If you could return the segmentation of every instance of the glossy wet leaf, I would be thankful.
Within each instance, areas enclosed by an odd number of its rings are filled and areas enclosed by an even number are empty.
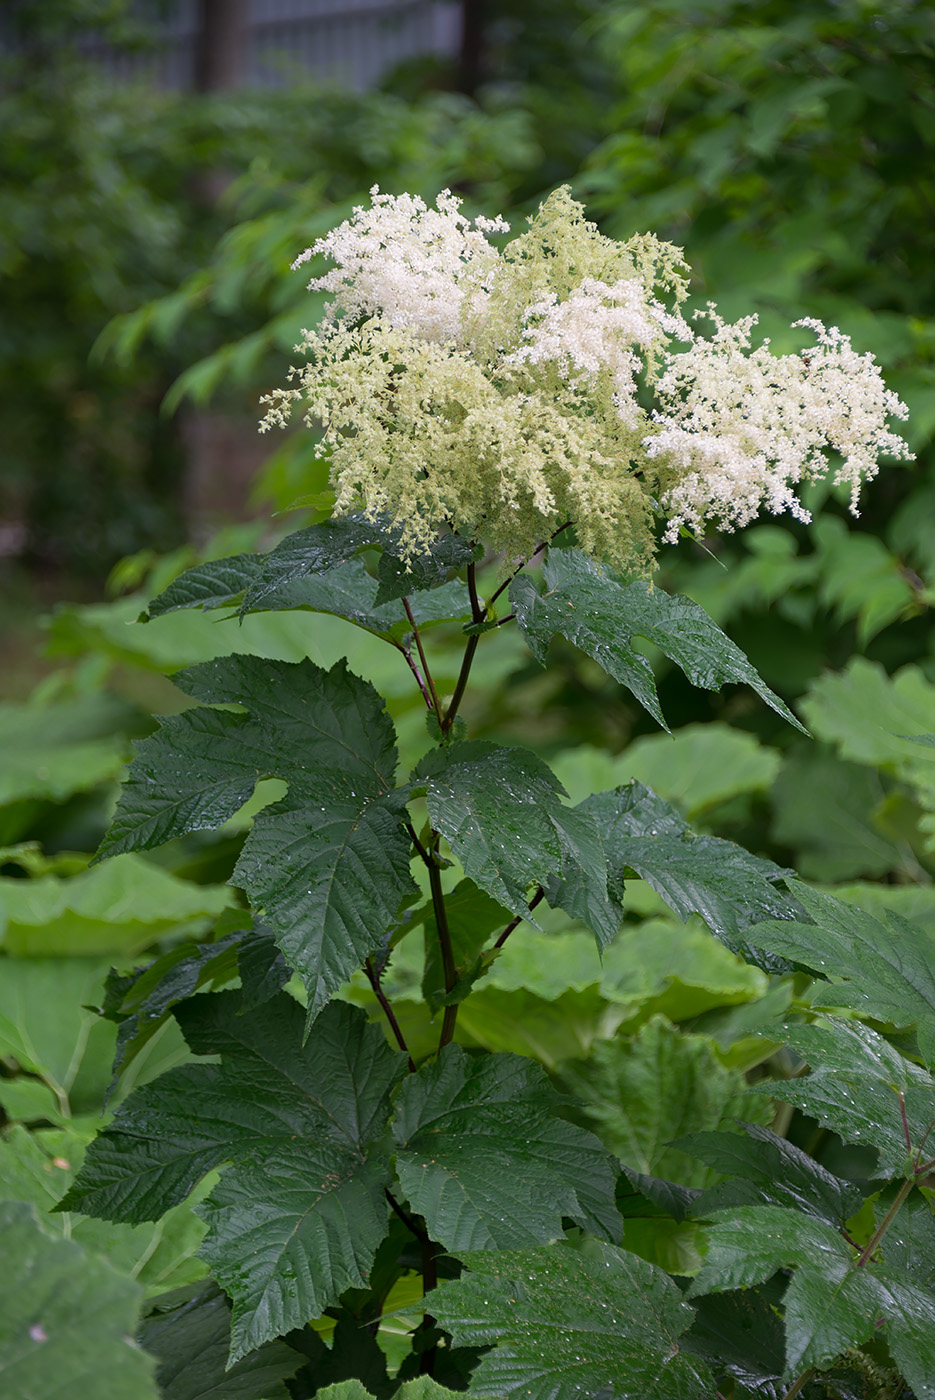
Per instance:
[[[155,1218],[186,1194],[211,1168],[230,1163],[200,1211],[210,1230],[201,1252],[234,1302],[232,1359],[318,1314],[348,1287],[364,1285],[375,1249],[386,1232],[388,1165],[381,1154],[369,1155],[385,1129],[390,1093],[406,1063],[358,1010],[340,1002],[325,1010],[302,1047],[303,1010],[285,993],[244,1015],[238,992],[196,997],[175,1012],[195,1054],[221,1055],[221,1063],[182,1065],[132,1095],[89,1150],[85,1166],[62,1206],[93,1215],[132,1222]]]
[[[741,1123],[742,1132],[701,1132],[691,1134],[676,1141],[678,1148],[698,1158],[730,1180],[709,1190],[695,1202],[697,1215],[729,1205],[768,1204],[796,1209],[839,1230],[861,1204],[861,1194],[853,1184],[835,1176],[795,1145],[759,1123]]]
[[[307,661],[295,665],[234,656],[192,668],[176,678],[179,686],[204,705],[167,720],[158,734],[142,744],[130,770],[103,854],[154,846],[191,830],[216,829],[237,812],[263,777],[276,776],[289,784],[286,798],[258,813],[232,878],[246,890],[308,990],[309,1020],[378,945],[405,898],[416,892],[409,872],[410,846],[402,827],[403,794],[393,788],[396,755],[393,726],[376,692],[339,663],[328,672]],[[213,708],[215,704],[242,706],[248,713]]]
[[[201,1285],[163,1296],[141,1324],[137,1335],[141,1346],[157,1360],[157,1379],[161,1400],[288,1400],[288,1392],[281,1381],[293,1375],[303,1362],[302,1356],[281,1340],[268,1342],[236,1363],[230,1370],[225,1369],[230,1348],[231,1310],[227,1297],[212,1280]]]
[[[468,1056],[459,1046],[450,1046],[402,1085],[394,1125],[397,1174],[413,1209],[424,1217],[431,1237],[453,1252],[474,1249],[507,1249],[546,1241],[560,1235],[563,1216],[572,1218],[588,1230],[610,1238],[619,1237],[620,1221],[614,1202],[614,1163],[597,1138],[554,1115],[561,1102],[540,1067],[517,1055]]]
[[[581,1117],[623,1164],[647,1176],[661,1177],[684,1186],[705,1187],[712,1181],[712,1171],[670,1144],[688,1132],[719,1127],[740,1116],[768,1119],[769,1115],[747,1091],[742,1073],[724,1067],[711,1040],[703,1036],[680,1033],[661,1017],[654,1017],[632,1038],[620,1037],[595,1045],[589,1058],[563,1066],[560,1085],[582,1101]]]
[[[444,836],[469,877],[492,898],[515,913],[526,915],[528,887],[543,883],[562,868],[563,851],[559,828],[563,811],[560,785],[546,765],[529,750],[502,747],[483,741],[469,741],[430,751],[417,767],[416,781],[425,780],[428,810],[434,828]]]
[[[557,632],[598,662],[610,676],[627,687],[662,728],[667,728],[660,706],[651,664],[631,643],[638,636],[654,644],[681,669],[694,685],[716,691],[729,682],[749,684],[768,705],[797,728],[802,728],[783,701],[770,690],[741,651],[697,604],[685,597],[670,595],[641,581],[625,585],[603,572],[579,550],[552,550],[544,567],[545,589],[541,594],[531,575],[520,573],[510,585],[510,602],[532,652],[543,665],[551,639]]]
[[[774,1080],[754,1086],[751,1093],[764,1093],[797,1106],[837,1133],[845,1141],[879,1151],[879,1171],[888,1175],[901,1174],[908,1163],[909,1153],[901,1109],[901,1096],[913,1149],[917,1149],[926,1139],[935,1116],[935,1082],[925,1070],[907,1060],[877,1032],[857,1021],[829,1018],[810,1024],[787,1025],[771,1024],[768,1035],[789,1045],[810,1067],[810,1074],[790,1080]]]
[[[747,932],[750,940],[831,978],[831,986],[817,988],[819,998],[831,1005],[854,1007],[868,1017],[902,1027],[915,1026],[922,1056],[930,1065],[935,1064],[935,980],[931,939],[896,913],[888,912],[877,918],[831,896],[796,883],[793,894],[809,915],[809,922],[782,923],[764,922]]]
[[[22,1396],[34,1400],[55,1400],[62,1395],[106,1395],[108,1400],[158,1400],[153,1361],[132,1341],[143,1294],[140,1285],[73,1241],[47,1235],[41,1229],[32,1206],[20,1203],[0,1203],[0,1225],[4,1246],[4,1266],[0,1281],[0,1392],[12,1398]]]
[[[582,1393],[622,1400],[694,1400],[709,1393],[710,1377],[704,1362],[690,1356],[681,1348],[681,1337],[693,1318],[678,1289],[663,1272],[627,1251],[593,1240],[581,1251],[563,1243],[536,1249],[467,1255],[466,1270],[458,1280],[442,1284],[427,1300],[428,1308],[458,1345],[493,1346],[481,1359],[471,1378],[470,1394],[495,1400],[578,1400]]]
[[[622,904],[610,894],[608,887],[607,857],[598,823],[592,814],[579,808],[563,808],[553,820],[561,842],[562,856],[560,873],[547,882],[545,891],[548,902],[584,923],[593,931],[599,949],[606,949],[620,929],[623,913]]]

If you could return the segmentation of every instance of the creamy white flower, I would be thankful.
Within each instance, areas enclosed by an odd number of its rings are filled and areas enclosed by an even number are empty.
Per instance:
[[[562,303],[552,294],[527,308],[524,317],[524,345],[503,360],[506,365],[553,363],[567,376],[581,375],[593,380],[602,374],[609,374],[614,386],[614,401],[623,422],[633,427],[639,419],[635,377],[644,364],[641,357],[662,347],[668,333],[688,340],[692,335],[685,323],[648,294],[644,285],[638,278],[622,279],[612,285],[587,277]]]
[[[438,196],[433,210],[418,196],[381,194],[377,185],[371,190],[372,208],[356,207],[353,216],[319,240],[293,263],[294,269],[316,255],[327,255],[337,266],[309,283],[309,289],[336,293],[326,312],[331,319],[339,315],[351,320],[378,312],[394,327],[409,330],[427,341],[460,343],[463,338],[460,311],[466,293],[481,286],[497,262],[497,251],[484,235],[510,228],[502,218],[470,220],[460,213],[460,200],[446,190]]]
[[[795,492],[799,484],[827,476],[829,450],[842,457],[833,480],[850,485],[850,508],[855,515],[860,484],[877,474],[879,456],[910,457],[905,441],[887,427],[887,416],[906,417],[907,409],[885,385],[872,355],[856,353],[846,335],[811,318],[795,323],[812,331],[818,344],[802,354],[772,355],[768,341],[750,349],[754,315],[728,325],[711,306],[707,314],[716,327],[711,340],[696,338],[687,350],[667,357],[665,368],[655,387],[661,406],[652,415],[656,429],[643,440],[649,458],[665,457],[682,471],[681,479],[661,497],[669,518],[664,540],[674,542],[682,525],[700,531],[708,520],[729,531],[748,524],[762,508],[774,514],[786,511],[804,522],[810,518]]]

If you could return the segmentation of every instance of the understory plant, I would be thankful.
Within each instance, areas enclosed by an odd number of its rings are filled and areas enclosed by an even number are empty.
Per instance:
[[[148,966],[109,977],[102,1013],[117,1026],[117,1081],[171,1016],[188,1045],[185,1060],[128,1095],[93,1143],[59,1210],[131,1225],[158,1220],[196,1194],[209,1278],[157,1299],[138,1332],[163,1397],[445,1397],[624,1400],[935,1396],[935,1230],[930,1183],[935,1161],[935,984],[928,937],[894,913],[866,914],[731,842],[693,831],[677,808],[636,780],[572,801],[536,750],[469,737],[473,667],[509,627],[543,666],[555,638],[594,661],[665,728],[650,657],[660,653],[700,688],[742,684],[799,729],[801,725],[699,605],[652,586],[656,535],[745,526],[760,509],[806,515],[797,488],[831,472],[855,495],[881,454],[906,455],[886,416],[904,411],[872,362],[835,329],[807,322],[808,349],[779,357],[709,307],[709,336],[681,317],[685,270],[677,250],[647,235],[621,244],[603,237],[560,190],[514,240],[501,220],[466,220],[455,199],[379,195],[309,251],[334,262],[312,285],[335,295],[323,323],[305,335],[290,387],[270,395],[267,427],[285,423],[296,408],[320,432],[334,490],[333,513],[262,554],[242,554],[190,568],[149,605],[150,619],[184,608],[248,614],[303,610],[344,618],[393,649],[425,706],[425,736],[401,771],[395,727],[376,688],[348,668],[233,654],[191,667],[174,678],[191,705],[138,745],[101,856],[143,851],[226,823],[264,792],[232,877],[244,907],[225,910],[210,940],[169,949]],[[561,1058],[542,1050],[522,996],[508,1002],[499,1031],[481,1033],[470,1011],[520,938],[546,968],[569,930],[587,928],[610,967],[634,904],[697,920],[760,979],[758,995],[705,1023],[719,1052],[692,1088],[700,1097],[732,1071],[718,1123],[666,1147],[666,1176],[639,1170],[620,1145],[637,1090],[623,1017],[566,1003],[581,1043]],[[834,1169],[785,1134],[795,1114],[861,1154],[859,1170]],[[647,1055],[673,1055],[662,1013],[638,1031]],[[436,656],[460,648],[452,686],[442,686]]]

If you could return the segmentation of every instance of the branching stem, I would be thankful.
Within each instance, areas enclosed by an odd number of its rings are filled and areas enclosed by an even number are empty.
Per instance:
[[[510,935],[526,917],[525,915],[517,915],[505,928],[496,941],[494,945],[495,949],[499,949],[503,946]],[[540,886],[535,894],[529,902],[527,912],[531,912],[542,899],[544,896],[544,889]]]
[[[529,557],[512,572],[509,576],[496,590],[491,597],[487,606],[484,610],[484,616],[490,609],[496,600],[510,584],[517,575],[543,551],[547,548],[550,543],[560,534],[571,526],[572,521],[566,521],[545,541],[541,542]]]
[[[433,861],[429,866],[430,885],[436,926],[441,954],[444,979],[446,993],[450,993],[456,985],[457,975],[439,866]],[[445,1007],[439,1046],[439,1051],[453,1039],[458,1009],[457,1004]],[[437,851],[440,838],[436,834],[432,851]]]
[[[429,711],[433,710],[432,700],[417,666],[413,661],[410,650],[395,639],[391,639],[394,646],[404,657],[416,681],[423,698]]]

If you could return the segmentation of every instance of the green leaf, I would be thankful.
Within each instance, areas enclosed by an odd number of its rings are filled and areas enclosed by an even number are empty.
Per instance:
[[[186,1194],[209,1169],[231,1162],[200,1212],[210,1228],[201,1253],[234,1301],[232,1360],[320,1313],[348,1287],[364,1286],[376,1247],[386,1232],[388,1165],[381,1155],[368,1156],[383,1134],[389,1110],[389,1092],[404,1071],[405,1059],[389,1049],[382,1032],[346,1003],[333,1003],[319,1018],[305,1047],[301,1043],[303,1010],[285,993],[244,1015],[237,992],[195,997],[175,1011],[194,1053],[222,1056],[219,1065],[189,1065],[174,1070],[132,1095],[90,1149],[84,1169],[61,1206],[110,1219],[134,1221],[155,1218]]]
[[[0,988],[0,1055],[12,1058],[23,1070],[39,1076],[55,1095],[59,1111],[66,1116],[100,1110],[109,1080],[116,1032],[87,1007],[100,1003],[108,962],[80,958],[32,959],[4,959]],[[4,1102],[5,1081],[0,1079],[0,1103]]]
[[[4,1242],[4,1267],[0,1289],[0,1387],[6,1395],[39,1400],[54,1400],[63,1394],[106,1396],[106,1400],[159,1400],[151,1360],[131,1341],[143,1295],[140,1285],[113,1270],[103,1259],[88,1255],[76,1242],[44,1235],[30,1205],[3,1202],[0,1206],[0,1227]]]
[[[426,799],[432,824],[445,838],[467,874],[481,889],[513,913],[527,916],[527,890],[533,884],[543,884],[562,867],[563,847],[559,829],[564,812],[560,799],[562,788],[546,765],[529,750],[503,747],[483,741],[466,741],[450,747],[431,750],[416,768],[415,781],[426,780]]]
[[[705,1036],[681,1034],[661,1017],[653,1017],[634,1037],[598,1043],[587,1060],[563,1066],[559,1083],[583,1102],[582,1117],[624,1165],[645,1175],[659,1177],[690,1187],[706,1187],[712,1180],[712,1172],[670,1144],[688,1132],[715,1128],[737,1117],[769,1118],[769,1114],[748,1094],[742,1073],[724,1068],[718,1057],[714,1043]]]
[[[458,569],[484,556],[482,547],[452,532],[437,540],[429,553],[419,554],[405,560],[384,547],[378,566],[379,588],[375,602],[380,604],[418,592],[437,588],[444,583],[450,569]]]
[[[736,1379],[743,1388],[739,1393],[760,1400],[780,1400],[787,1388],[779,1382],[785,1368],[785,1341],[782,1324],[781,1306],[783,1289],[774,1283],[761,1288],[707,1295],[693,1300],[696,1311],[695,1321],[683,1340],[685,1348],[708,1362],[718,1374],[725,1371]]]
[[[179,944],[146,966],[124,976],[112,968],[105,983],[101,1014],[118,1026],[113,1069],[115,1077],[132,1063],[155,1034],[165,1025],[175,1006],[189,997],[206,984],[218,984],[233,977],[238,965],[238,947],[243,935],[235,934],[216,943],[197,945],[189,943]]]
[[[687,1356],[679,1342],[693,1315],[674,1284],[657,1268],[618,1248],[593,1240],[581,1251],[565,1243],[537,1249],[469,1255],[464,1261],[468,1269],[458,1280],[444,1283],[426,1299],[432,1314],[459,1345],[490,1346],[471,1378],[470,1395],[495,1400],[522,1396],[524,1400],[577,1400],[583,1394],[626,1400],[694,1400],[709,1393],[711,1378],[703,1362]]]
[[[766,1032],[771,1039],[785,1042],[812,1067],[808,1077],[773,1081],[754,1086],[750,1093],[764,1093],[797,1106],[839,1134],[843,1141],[878,1150],[880,1173],[896,1176],[909,1169],[909,1150],[900,1106],[904,1107],[913,1150],[925,1140],[935,1116],[935,1082],[927,1072],[902,1057],[883,1037],[861,1022],[830,1018],[813,1023],[782,1026],[772,1022]]]
[[[686,725],[669,735],[654,734],[637,738],[620,754],[614,757],[604,751],[585,745],[560,755],[554,770],[573,799],[581,799],[598,790],[635,779],[675,805],[692,821],[705,811],[742,794],[763,792],[772,786],[782,762],[776,750],[760,744],[753,735],[718,722]]]
[[[92,695],[53,703],[0,704],[0,805],[30,799],[60,801],[118,777],[125,760],[125,732],[139,732],[140,712],[127,702],[110,695]]]
[[[14,957],[134,955],[165,936],[204,931],[209,920],[218,916],[235,898],[224,886],[195,885],[129,852],[113,860],[64,879],[49,875],[32,880],[0,879],[0,924],[5,921],[2,937],[3,949]]]
[[[765,684],[745,656],[698,605],[685,597],[673,596],[640,581],[625,586],[606,574],[579,550],[552,550],[544,567],[545,592],[541,595],[530,575],[521,572],[510,585],[510,600],[519,624],[534,655],[543,665],[551,638],[557,632],[598,662],[611,677],[626,686],[663,728],[667,727],[661,711],[650,662],[631,646],[636,635],[652,643],[676,664],[694,685],[714,690],[729,682],[750,684],[767,704],[796,727],[803,729],[786,705]]]
[[[480,953],[489,936],[509,920],[502,906],[481,891],[472,881],[464,879],[445,897],[445,907],[454,963],[458,977],[458,986],[468,989],[484,970]],[[426,930],[424,974],[422,981],[422,993],[433,1013],[445,1002],[446,993],[441,951],[433,908],[429,902],[407,921],[411,928],[422,922]]]
[[[673,1144],[732,1180],[708,1190],[696,1203],[695,1215],[703,1215],[728,1205],[769,1204],[798,1210],[838,1229],[859,1209],[862,1197],[856,1187],[829,1172],[801,1149],[759,1124],[741,1123],[744,1135],[736,1132],[698,1132],[679,1139]]]
[[[930,1066],[935,1064],[935,974],[932,967],[932,941],[895,912],[887,912],[881,920],[821,892],[796,884],[792,887],[796,898],[810,917],[811,923],[765,921],[746,932],[751,942],[779,953],[830,978],[830,984],[816,987],[818,1003],[856,1008],[866,1016],[901,1027],[915,1025],[922,1057]]]
[[[935,688],[918,666],[905,666],[891,677],[880,664],[855,655],[841,673],[826,673],[816,680],[802,703],[802,708],[817,737],[835,744],[845,759],[873,766],[884,764],[900,768],[917,760],[932,766],[932,760],[907,736],[935,730]]]
[[[162,1400],[288,1400],[288,1393],[281,1382],[295,1373],[304,1359],[282,1340],[268,1342],[225,1371],[225,1365],[230,1347],[231,1313],[229,1301],[212,1280],[193,1289],[189,1288],[161,1297],[152,1312],[142,1322],[137,1336],[141,1346],[158,1360],[157,1381]]]
[[[453,1044],[402,1085],[394,1127],[397,1173],[412,1207],[424,1217],[431,1237],[459,1254],[466,1249],[506,1249],[549,1240],[560,1234],[564,1215],[590,1230],[611,1238],[619,1236],[620,1222],[614,1203],[614,1173],[610,1156],[595,1137],[554,1115],[562,1102],[539,1067],[521,1056],[496,1054],[474,1059]]]
[[[0,1199],[26,1201],[38,1209],[44,1230],[73,1239],[89,1253],[104,1257],[112,1266],[145,1286],[148,1294],[158,1294],[203,1277],[207,1266],[194,1257],[206,1230],[194,1213],[191,1199],[170,1209],[157,1223],[131,1226],[53,1212],[80,1168],[87,1147],[100,1125],[98,1119],[81,1128],[72,1120],[65,1120],[59,1129],[28,1132],[20,1125],[5,1128],[0,1145]]]
[[[559,835],[562,851],[561,874],[548,880],[545,887],[546,898],[553,908],[560,908],[573,917],[582,921],[593,931],[599,949],[603,950],[612,942],[620,927],[623,916],[622,904],[610,895],[608,888],[607,858],[598,824],[592,814],[579,808],[563,808],[553,822]]]
[[[856,1255],[837,1230],[824,1222],[795,1210],[773,1205],[755,1205],[715,1213],[708,1235],[708,1252],[702,1269],[690,1285],[689,1296],[749,1287],[765,1282],[780,1268],[804,1265],[819,1273],[825,1266],[831,1276],[850,1268],[856,1261]]]
[[[159,734],[139,745],[103,853],[153,846],[193,829],[215,829],[239,810],[261,778],[275,776],[288,783],[288,797],[258,813],[233,876],[264,916],[280,947],[307,987],[309,1021],[377,946],[401,905],[416,889],[409,873],[410,843],[402,827],[405,793],[392,787],[396,758],[393,726],[376,692],[338,663],[327,673],[309,661],[292,665],[236,655],[190,669],[176,679],[182,689],[207,705],[243,705],[247,715],[203,707],[168,719]]]
[[[438,1384],[430,1376],[424,1375],[404,1382],[395,1393],[399,1400],[456,1400],[465,1392],[450,1390]],[[316,1392],[316,1400],[374,1400],[371,1394],[358,1380],[349,1380],[328,1386]]]
[[[905,1275],[919,1288],[931,1291],[935,1280],[935,1215],[930,1188],[925,1188],[911,1194],[901,1207],[897,1218],[888,1230],[881,1246],[882,1257],[886,1265]],[[877,1226],[881,1223],[896,1192],[895,1184],[874,1201],[874,1215]]]
[[[906,850],[888,837],[874,819],[886,796],[878,773],[868,768],[849,763],[810,747],[787,758],[770,796],[774,814],[772,838],[794,852],[796,869],[805,878],[827,881],[846,879],[859,875],[878,876],[905,868]]]
[[[692,913],[700,914],[712,931],[733,951],[748,951],[744,935],[751,925],[765,918],[793,918],[798,909],[774,884],[792,873],[721,838],[693,835],[677,812],[636,781],[627,786],[594,795],[575,809],[593,817],[600,830],[607,861],[609,886],[615,893],[628,866],[649,884],[683,921]]]

